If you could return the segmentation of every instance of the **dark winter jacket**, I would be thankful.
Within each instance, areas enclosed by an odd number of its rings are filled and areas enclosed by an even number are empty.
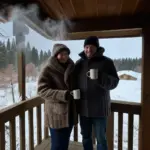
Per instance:
[[[105,56],[103,56],[104,49],[102,47],[97,50],[97,51],[95,55],[90,59],[86,57],[84,52],[80,53],[79,55],[81,58],[76,62],[75,69],[75,73],[74,73],[76,81],[76,85],[75,86],[81,90],[81,100],[79,101],[78,108],[79,114],[83,116],[90,117],[97,117],[108,116],[110,113],[111,104],[110,101],[110,90],[114,89],[118,85],[119,79],[113,61],[109,58]],[[98,69],[98,79],[96,80],[91,80],[90,78],[86,76],[86,73],[91,69]]]

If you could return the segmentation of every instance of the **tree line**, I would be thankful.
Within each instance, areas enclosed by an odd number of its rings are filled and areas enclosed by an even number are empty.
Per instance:
[[[7,42],[1,42],[0,40],[0,69],[5,68],[9,65],[7,64],[13,64],[14,67],[17,68],[17,55],[16,42],[14,38],[11,42],[8,38]],[[25,55],[25,60],[26,64],[33,63],[36,67],[40,65],[51,56],[51,52],[49,49],[47,52],[42,50],[41,49],[39,53],[39,50],[34,47],[31,47],[29,42],[28,42],[25,47],[24,51]]]
[[[143,59],[139,58],[124,58],[120,59],[115,59],[113,60],[116,67],[117,71],[126,70],[132,70],[137,72],[141,72],[141,60]]]
[[[16,43],[15,39],[11,40],[11,42],[8,38],[7,42],[1,42],[0,40],[0,69],[5,68],[9,65],[7,64],[13,64],[14,68],[17,68],[17,54]],[[25,60],[26,64],[28,64],[33,63],[36,67],[41,65],[44,62],[51,56],[51,52],[50,50],[46,51],[48,52],[41,50],[40,51],[34,47],[31,47],[30,43],[28,42],[25,47],[24,51],[25,55]],[[124,70],[131,70],[139,72],[141,71],[141,58],[122,58],[118,59],[115,59],[113,60],[116,67],[117,71]]]

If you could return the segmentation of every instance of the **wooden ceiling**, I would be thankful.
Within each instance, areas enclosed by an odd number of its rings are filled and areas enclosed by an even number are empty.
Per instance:
[[[150,13],[150,0],[37,0],[41,3],[40,4],[48,14],[51,18],[56,19],[80,19],[95,18],[115,16],[119,16],[130,15],[130,16],[140,14],[142,15]]]
[[[115,37],[136,36],[141,35],[141,28],[145,26],[146,25],[150,25],[150,0],[38,0],[39,3],[41,8],[43,8],[50,18],[57,20],[68,19],[72,21],[73,25],[73,27],[68,25],[68,31],[69,39],[81,39],[85,38],[93,32],[96,35],[101,38],[110,37]],[[119,30],[122,29],[124,30]]]
[[[141,35],[141,29],[146,26],[150,26],[150,0],[6,0],[1,0],[0,3],[5,3],[7,1],[8,5],[12,5],[21,4],[26,6],[31,3],[35,3],[38,4],[40,12],[40,18],[44,19],[49,18],[56,20],[54,21],[65,20],[70,20],[71,24],[66,23],[67,30],[69,39],[82,39],[93,33],[94,34],[101,38],[113,37],[117,37],[136,36]],[[42,26],[38,25],[38,22],[35,22],[33,18],[28,17],[33,23],[37,25],[42,29]],[[47,31],[48,36],[52,36]],[[4,5],[0,5],[1,7]]]

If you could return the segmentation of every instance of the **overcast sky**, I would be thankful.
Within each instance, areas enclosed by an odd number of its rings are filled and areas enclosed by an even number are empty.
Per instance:
[[[130,57],[134,58],[137,57],[137,58],[141,57],[142,51],[142,38],[140,37],[136,38],[125,38],[101,39],[99,44],[105,48],[105,55],[112,58],[125,58]],[[31,45],[31,46],[35,46],[38,50],[42,50],[41,49],[45,51],[50,50],[48,49],[52,50],[53,44],[56,43],[63,43],[67,45],[71,50],[71,57],[75,60],[79,59],[78,58],[78,53],[82,51],[83,49],[83,40],[69,41],[56,41],[58,42],[51,41],[43,37],[31,29],[29,35],[26,36],[26,42],[29,41]],[[8,36],[7,38],[0,38],[0,40],[8,40],[6,39],[11,38],[13,37],[12,30],[12,22],[11,22],[4,24],[0,24],[0,32],[7,36]]]

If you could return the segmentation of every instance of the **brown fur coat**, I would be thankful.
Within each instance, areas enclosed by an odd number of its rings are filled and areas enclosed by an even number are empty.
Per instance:
[[[52,128],[61,128],[68,127],[69,125],[69,105],[70,107],[69,103],[71,103],[65,99],[65,95],[68,89],[69,90],[73,90],[71,78],[74,67],[74,64],[72,60],[70,59],[66,70],[62,67],[54,56],[52,56],[48,61],[47,65],[46,66],[41,73],[39,77],[38,84],[38,93],[45,101],[45,117],[46,125],[47,125]],[[78,123],[77,122],[77,121],[76,109],[74,100],[73,99],[74,117],[74,124]]]

